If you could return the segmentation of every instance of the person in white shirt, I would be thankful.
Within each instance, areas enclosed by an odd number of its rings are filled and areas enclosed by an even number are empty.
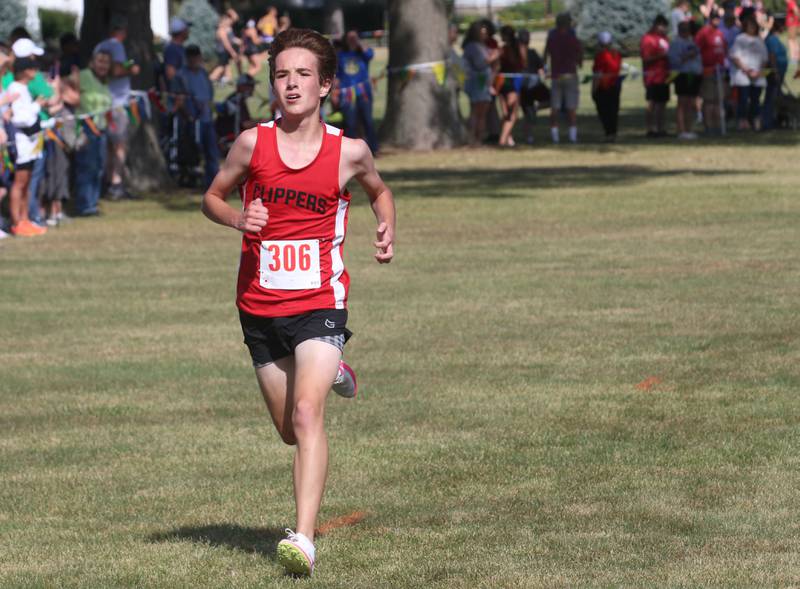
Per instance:
[[[736,115],[739,130],[758,129],[760,125],[759,115],[761,94],[767,83],[764,71],[768,62],[768,52],[765,42],[761,40],[759,26],[753,10],[744,10],[741,15],[742,33],[736,39],[730,51],[729,57],[732,63],[731,82],[733,86],[737,88],[739,96]]]
[[[28,89],[28,84],[33,78],[38,70],[34,59],[26,57],[16,59],[13,66],[14,80],[7,88],[7,93],[17,96],[11,104],[11,113],[10,122],[15,129],[14,138],[16,153],[14,178],[9,197],[9,209],[11,220],[11,235],[28,237],[45,233],[46,229],[32,223],[29,218],[29,185],[34,164],[42,155],[42,136],[39,122],[40,102],[33,99]]]

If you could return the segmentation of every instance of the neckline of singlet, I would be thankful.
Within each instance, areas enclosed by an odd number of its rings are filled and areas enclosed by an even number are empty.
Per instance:
[[[323,131],[323,136],[319,150],[313,159],[307,164],[299,168],[295,168],[288,165],[283,159],[280,153],[277,137],[278,124],[280,118],[274,120],[275,121],[272,127],[273,133],[273,145],[278,159],[281,165],[286,169],[292,172],[300,172],[305,170],[317,162],[324,150],[327,139],[328,132],[323,121],[320,121]]]

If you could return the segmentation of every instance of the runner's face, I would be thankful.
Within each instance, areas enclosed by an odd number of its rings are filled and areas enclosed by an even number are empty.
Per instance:
[[[301,48],[290,48],[279,53],[276,59],[274,82],[273,86],[281,104],[283,112],[287,114],[300,115],[310,113],[319,108],[321,98],[330,92],[331,82],[327,81],[320,85],[318,61],[316,57],[311,51]]]

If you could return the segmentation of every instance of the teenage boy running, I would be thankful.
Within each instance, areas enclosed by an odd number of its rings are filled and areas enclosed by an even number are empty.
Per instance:
[[[325,399],[334,382],[339,395],[355,395],[355,375],[341,360],[343,345],[351,334],[346,328],[349,278],[341,259],[351,196],[344,186],[354,177],[368,194],[378,224],[375,257],[380,264],[392,261],[396,214],[392,194],[376,171],[370,149],[363,140],[343,138],[342,131],[321,122],[320,106],[329,93],[336,73],[336,55],[330,43],[318,33],[305,29],[290,29],[277,35],[270,49],[270,78],[283,117],[243,132],[234,143],[226,161],[203,198],[203,212],[213,221],[244,233],[236,300],[245,340],[253,360],[259,385],[278,433],[286,444],[296,445],[293,470],[297,517],[296,530],[278,544],[278,560],[289,573],[311,575],[315,562],[314,531],[327,473],[328,449],[323,420]],[[224,199],[238,185],[243,208],[231,208]]]

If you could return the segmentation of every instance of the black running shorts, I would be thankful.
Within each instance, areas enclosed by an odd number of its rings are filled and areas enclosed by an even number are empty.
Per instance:
[[[273,318],[254,316],[239,310],[240,318],[245,343],[249,350],[255,367],[259,368],[294,353],[294,349],[302,342],[311,339],[324,341],[341,349],[352,334],[346,327],[348,312],[343,309],[322,309],[294,316]]]

